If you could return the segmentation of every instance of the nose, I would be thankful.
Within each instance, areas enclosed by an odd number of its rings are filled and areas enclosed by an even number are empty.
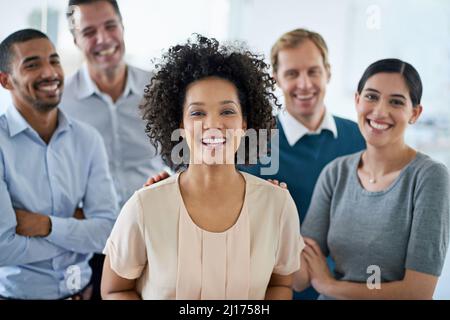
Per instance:
[[[388,114],[388,102],[383,99],[376,104],[375,105],[372,111],[372,114],[379,118],[382,118],[387,116]]]
[[[223,129],[224,125],[222,120],[221,120],[220,116],[211,114],[209,114],[204,120],[203,124],[203,128],[206,129]]]
[[[58,72],[56,67],[49,63],[48,63],[42,68],[41,77],[41,78],[46,79],[52,78],[53,79],[58,77],[59,76],[59,72]]]
[[[108,31],[103,28],[99,28],[97,31],[96,40],[97,38],[97,44],[107,43],[110,38]]]
[[[301,72],[297,80],[297,86],[299,89],[306,90],[311,88],[312,84],[311,80],[306,72]]]

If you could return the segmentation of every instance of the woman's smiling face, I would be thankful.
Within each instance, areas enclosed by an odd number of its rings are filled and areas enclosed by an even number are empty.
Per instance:
[[[190,164],[234,164],[234,158],[240,142],[246,128],[246,123],[244,119],[238,95],[238,91],[234,84],[227,80],[216,77],[208,77],[191,83],[187,88],[183,108],[183,120],[182,127],[185,131],[185,135],[190,151]]]
[[[408,88],[403,77],[400,73],[377,73],[369,78],[366,82],[360,94],[356,93],[355,100],[358,117],[358,123],[360,130],[368,144],[377,147],[382,147],[404,141],[404,133],[408,123],[414,123],[420,115],[422,109],[421,105],[413,106]]]

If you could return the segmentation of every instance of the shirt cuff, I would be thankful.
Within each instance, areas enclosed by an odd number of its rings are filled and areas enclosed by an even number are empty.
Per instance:
[[[51,242],[58,242],[62,239],[66,238],[69,233],[69,219],[60,217],[50,216],[51,223],[52,229],[50,233],[45,239],[46,239]]]

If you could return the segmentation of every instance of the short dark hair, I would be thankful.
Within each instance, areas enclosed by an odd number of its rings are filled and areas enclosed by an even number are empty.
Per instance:
[[[261,57],[239,47],[220,45],[216,39],[197,35],[193,39],[182,45],[171,46],[163,55],[161,59],[156,61],[155,73],[150,82],[146,87],[143,100],[140,105],[146,125],[146,132],[152,144],[159,149],[162,157],[166,164],[175,170],[186,166],[174,164],[171,158],[172,149],[180,142],[171,140],[172,133],[179,128],[183,118],[183,106],[187,88],[190,84],[202,79],[210,77],[217,77],[230,81],[236,87],[243,114],[248,129],[263,129],[270,130],[275,128],[276,121],[272,113],[274,107],[280,107],[273,92],[276,81],[268,74],[268,66]],[[246,149],[245,159],[248,164],[249,153]]]
[[[66,13],[66,16],[69,20],[73,15],[75,10],[71,10],[72,6],[86,5],[101,1],[103,1],[107,2],[111,4],[114,10],[121,20],[122,20],[122,16],[117,2],[116,0],[69,0],[68,7],[68,9]],[[71,31],[73,31],[72,28]]]
[[[357,91],[360,95],[368,79],[374,75],[380,73],[398,73],[402,75],[409,90],[410,97],[414,107],[420,104],[423,90],[422,82],[419,74],[417,70],[410,64],[401,60],[392,58],[390,59],[384,59],[377,61],[373,63],[366,69],[361,78],[358,84]]]
[[[5,38],[0,44],[0,72],[11,73],[11,66],[10,66],[13,56],[12,46],[17,43],[21,43],[32,40],[37,39],[49,39],[47,35],[42,32],[38,30],[32,29],[23,29],[13,33]]]

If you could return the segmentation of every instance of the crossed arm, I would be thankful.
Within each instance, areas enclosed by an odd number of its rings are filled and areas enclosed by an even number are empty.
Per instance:
[[[51,231],[51,220],[49,216],[37,213],[30,212],[25,210],[16,209],[15,211],[17,223],[16,228],[16,233],[19,235],[29,237],[45,237],[49,235]],[[78,207],[73,214],[73,218],[80,220],[84,220],[85,218],[83,210]]]

